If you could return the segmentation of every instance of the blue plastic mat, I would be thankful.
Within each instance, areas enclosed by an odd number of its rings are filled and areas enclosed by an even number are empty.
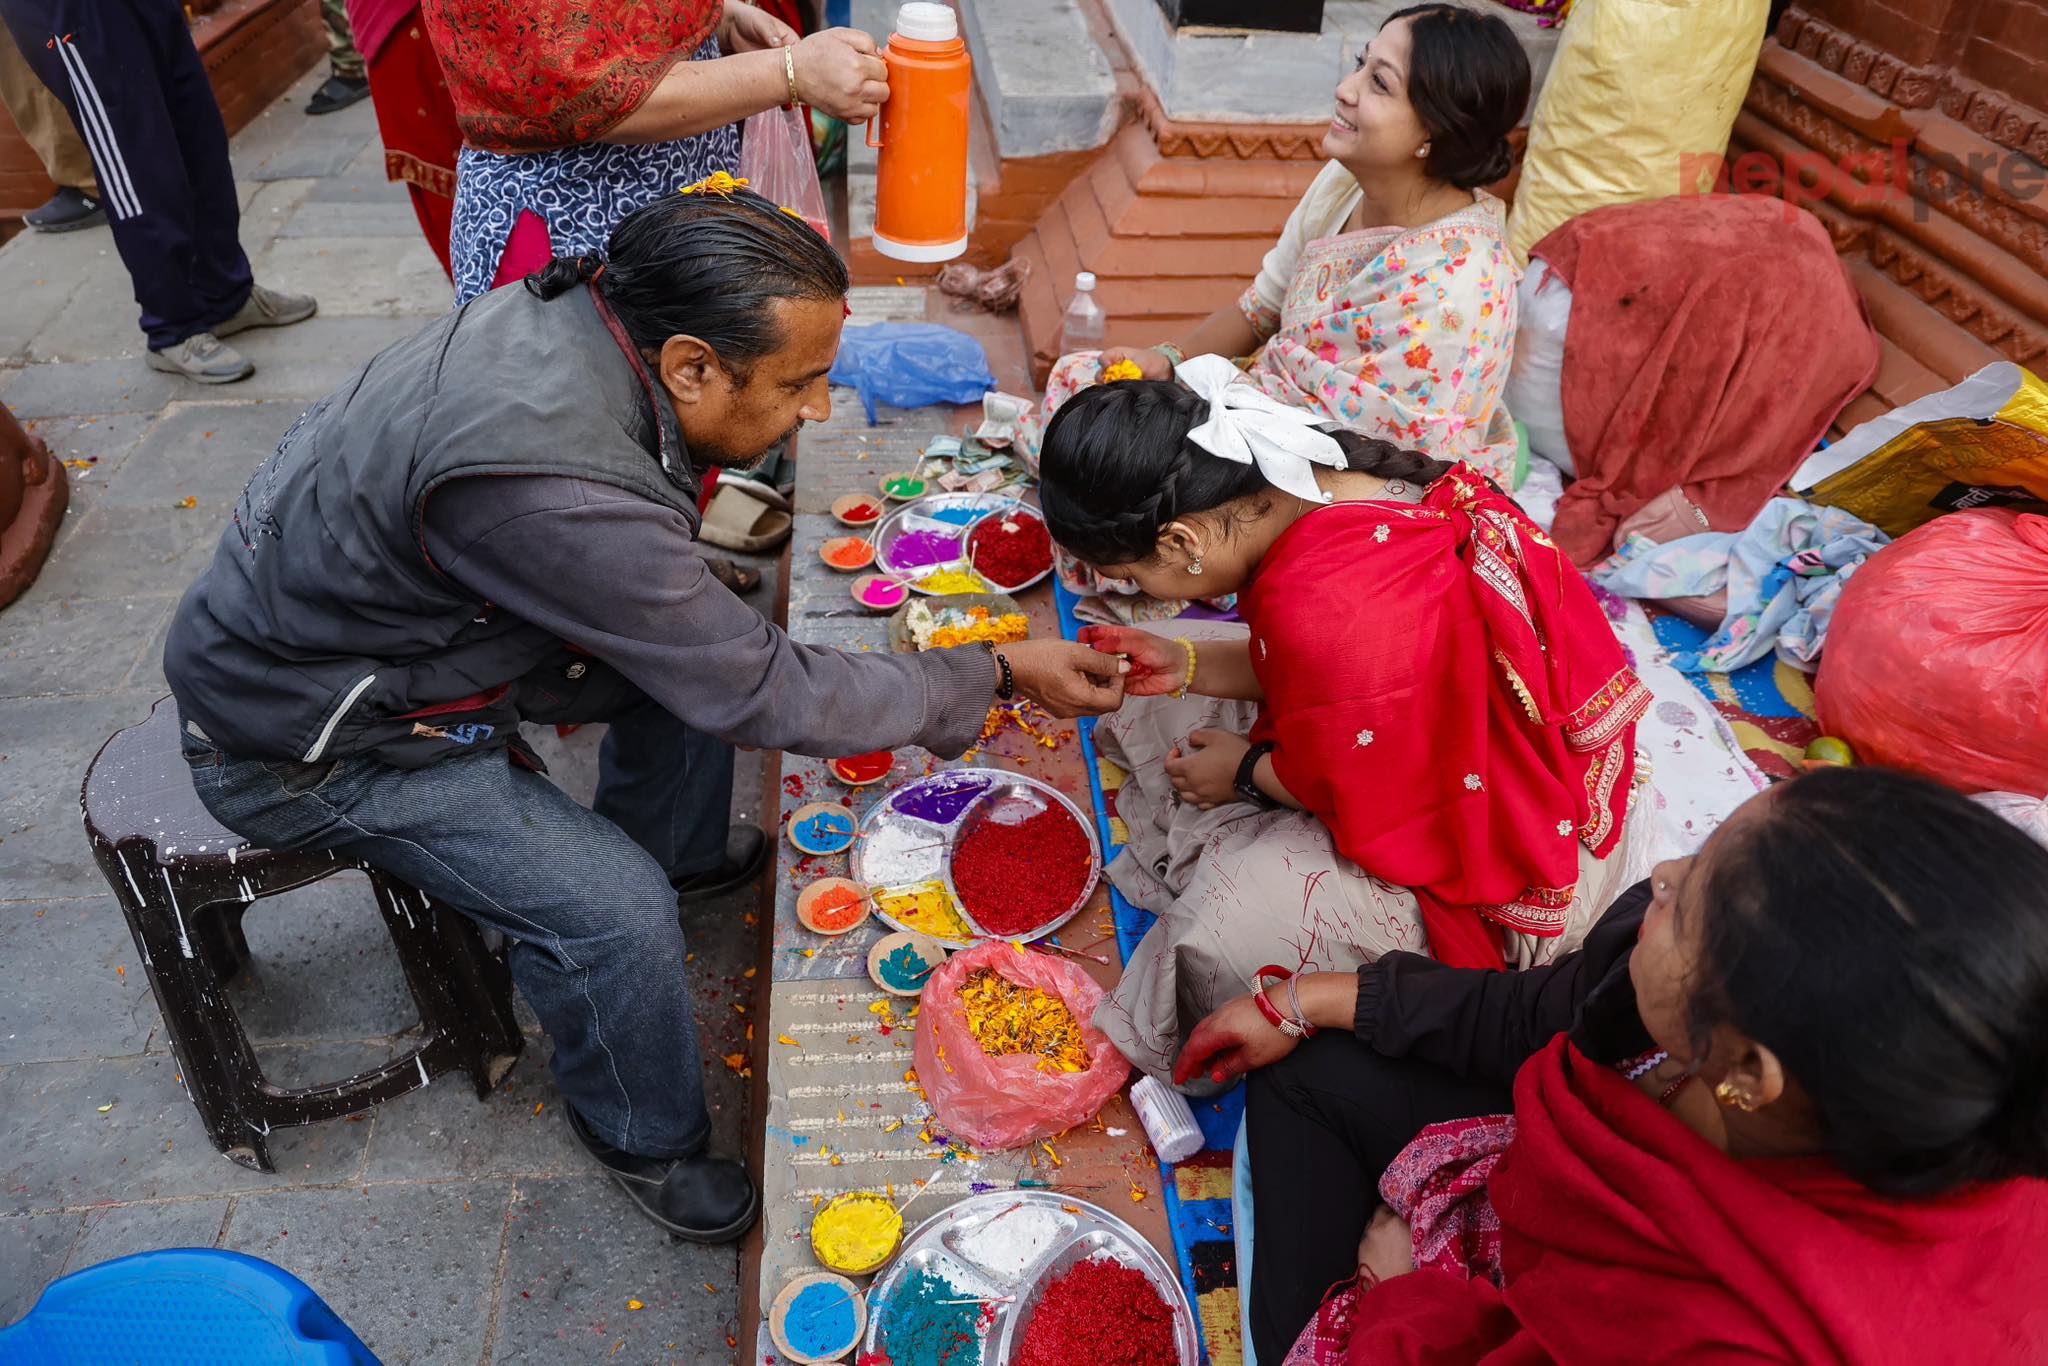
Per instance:
[[[1237,1273],[1230,1187],[1233,1147],[1245,1106],[1242,1081],[1218,1097],[1190,1102],[1204,1137],[1204,1149],[1178,1167],[1200,1169],[1200,1180],[1189,1183],[1209,1192],[1204,1198],[1183,1198],[1175,1164],[1160,1162],[1165,1204],[1183,1284],[1198,1308],[1197,1322],[1203,1338],[1205,1359],[1219,1366],[1241,1359],[1237,1352],[1212,1351],[1208,1339],[1208,1325],[1226,1317],[1235,1337]],[[1096,820],[1106,863],[1114,859],[1119,846],[1113,838],[1109,802],[1102,786],[1101,761],[1094,741],[1094,718],[1082,718],[1078,723]],[[1156,917],[1134,905],[1112,888],[1113,919],[1120,957],[1127,962]],[[1069,640],[1078,639],[1077,597],[1055,579],[1055,594],[1062,634]],[[1231,1304],[1212,1306],[1204,1302],[1220,1292],[1229,1292]]]

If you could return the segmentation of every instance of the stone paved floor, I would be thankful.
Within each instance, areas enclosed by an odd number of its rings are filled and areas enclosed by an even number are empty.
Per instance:
[[[260,368],[250,382],[210,389],[145,370],[126,277],[104,229],[57,237],[26,233],[0,248],[0,397],[67,459],[97,462],[73,471],[73,505],[54,555],[30,593],[0,614],[0,1325],[24,1313],[50,1278],[118,1255],[165,1246],[219,1246],[263,1256],[304,1277],[388,1363],[731,1362],[739,1312],[737,1251],[669,1243],[598,1178],[565,1133],[538,1034],[502,1090],[481,1104],[454,1077],[361,1117],[277,1135],[277,1176],[246,1172],[213,1153],[180,1087],[156,1009],[120,913],[89,857],[76,806],[79,782],[98,745],[162,695],[161,636],[178,595],[206,562],[232,500],[296,414],[375,353],[446,307],[450,295],[400,189],[386,183],[369,105],[314,120],[300,112],[317,72],[234,140],[246,245],[262,281],[318,295],[321,315],[302,326],[235,339]],[[340,878],[262,905],[246,922],[256,965],[231,993],[271,1078],[287,1084],[346,1076],[406,1048],[411,1003],[363,883]],[[747,1093],[714,1056],[744,1047],[736,1004],[758,944],[749,894],[689,915],[720,1142],[740,1152],[749,1123]],[[565,786],[588,797],[597,731],[589,727],[548,751]],[[749,819],[760,811],[760,756],[743,755],[734,808]]]

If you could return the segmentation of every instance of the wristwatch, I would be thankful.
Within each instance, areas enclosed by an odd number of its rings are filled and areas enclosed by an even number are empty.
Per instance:
[[[1256,785],[1255,773],[1258,762],[1276,748],[1275,742],[1263,741],[1251,745],[1245,753],[1237,770],[1233,788],[1241,800],[1270,810],[1280,805]]]

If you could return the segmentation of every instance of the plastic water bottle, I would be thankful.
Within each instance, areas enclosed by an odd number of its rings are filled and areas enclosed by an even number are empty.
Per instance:
[[[1098,281],[1092,272],[1082,271],[1075,277],[1076,294],[1064,313],[1060,351],[1064,355],[1080,351],[1102,349],[1106,336],[1106,315],[1092,293]]]

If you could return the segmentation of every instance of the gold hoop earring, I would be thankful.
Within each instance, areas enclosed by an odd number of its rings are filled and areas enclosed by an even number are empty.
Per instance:
[[[1714,1094],[1716,1101],[1724,1107],[1737,1109],[1745,1113],[1753,1112],[1758,1108],[1755,1099],[1739,1088],[1733,1082],[1724,1080],[1715,1087]]]
[[[1199,556],[1192,559],[1188,565],[1186,571],[1190,576],[1201,576],[1204,571],[1202,560]]]

